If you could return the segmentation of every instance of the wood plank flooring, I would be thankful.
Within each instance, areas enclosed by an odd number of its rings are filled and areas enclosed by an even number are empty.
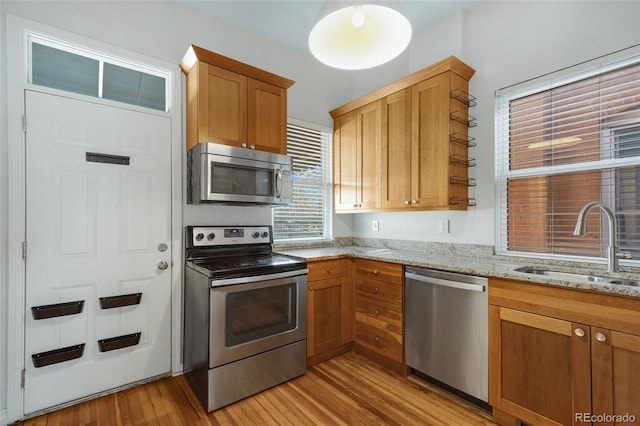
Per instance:
[[[25,426],[89,425],[96,426],[137,425],[175,425],[179,426],[234,425],[436,425],[494,425],[487,413],[438,389],[398,375],[383,368],[352,352],[351,352],[309,368],[305,375],[208,414],[200,405],[182,376],[163,379],[122,391],[21,422]]]

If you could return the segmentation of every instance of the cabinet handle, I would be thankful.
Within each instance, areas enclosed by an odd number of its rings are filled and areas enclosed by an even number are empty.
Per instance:
[[[241,145],[241,147],[246,148],[247,146],[247,144],[243,142]]]
[[[409,205],[409,201],[407,200],[405,200],[404,203],[405,206],[408,206]]]
[[[574,332],[576,336],[580,337],[584,337],[585,336],[585,332],[584,330],[580,328],[576,328]]]
[[[377,309],[374,313],[374,314],[376,317],[380,315],[380,314],[378,310]]]
[[[379,271],[376,267],[373,271],[373,272],[375,275],[379,274]]]
[[[250,149],[254,150],[255,149],[255,145],[251,144],[250,147]]]
[[[600,342],[605,342],[607,339],[605,335],[602,333],[599,332],[595,333],[595,339]]]
[[[327,267],[326,270],[327,273],[330,274],[332,269],[330,268],[332,267]]]
[[[379,342],[379,337],[375,337],[375,341],[377,345]]]
[[[379,290],[377,287],[373,289],[373,293],[376,294],[380,293],[379,292]]]
[[[417,201],[416,200],[412,200],[411,203],[412,205],[416,205],[417,203]]]

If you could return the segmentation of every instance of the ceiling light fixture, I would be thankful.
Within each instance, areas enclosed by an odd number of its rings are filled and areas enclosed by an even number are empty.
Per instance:
[[[312,53],[320,62],[335,68],[350,70],[356,70],[376,67],[393,59],[405,50],[411,40],[412,30],[409,21],[391,4],[396,2],[382,2],[372,1],[376,4],[359,4],[352,1],[333,1],[329,0],[324,3],[309,36],[309,47]]]

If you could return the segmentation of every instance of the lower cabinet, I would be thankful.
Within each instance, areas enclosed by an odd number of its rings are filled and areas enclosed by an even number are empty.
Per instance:
[[[307,365],[310,366],[351,350],[353,339],[353,288],[351,284],[348,258],[322,261],[312,261],[308,263],[309,272],[308,277],[307,352]]]
[[[640,394],[637,390],[640,382],[640,323],[640,300],[636,299],[499,279],[489,280],[490,402],[494,410],[494,420],[501,425],[515,425],[519,419],[531,425],[579,425],[595,423],[600,425],[633,424],[640,421]]]
[[[404,355],[403,283],[404,279],[403,266],[398,264],[361,259],[353,259],[353,279],[355,287],[355,351],[365,356],[393,371],[406,375],[407,371]]]

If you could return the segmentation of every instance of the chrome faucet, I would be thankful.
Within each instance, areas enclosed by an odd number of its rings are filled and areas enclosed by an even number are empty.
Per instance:
[[[608,219],[609,225],[609,243],[607,259],[607,272],[612,273],[618,272],[619,268],[618,261],[618,257],[630,258],[629,253],[617,253],[617,239],[616,235],[617,221],[613,211],[601,203],[597,202],[590,202],[583,206],[578,215],[578,218],[573,235],[578,236],[585,236],[586,232],[586,228],[585,217],[592,208],[599,207],[604,212]]]

